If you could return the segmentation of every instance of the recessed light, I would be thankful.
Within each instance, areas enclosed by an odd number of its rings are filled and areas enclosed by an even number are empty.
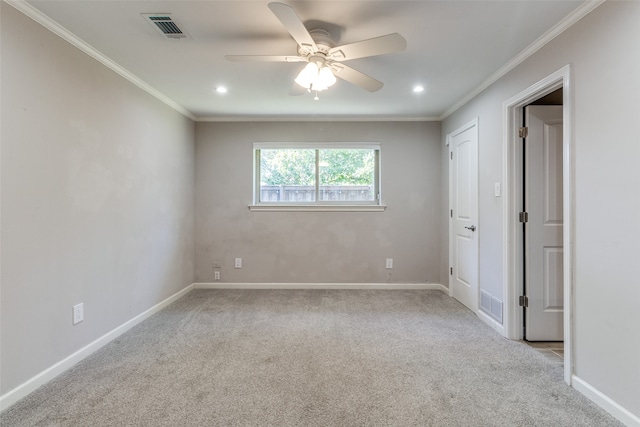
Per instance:
[[[424,91],[424,87],[419,85],[418,85],[413,88],[413,92],[418,93],[420,93]]]
[[[222,94],[227,93],[227,88],[223,86],[219,86],[215,88],[216,92]]]

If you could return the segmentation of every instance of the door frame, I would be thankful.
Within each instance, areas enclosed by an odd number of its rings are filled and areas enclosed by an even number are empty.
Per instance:
[[[454,137],[472,128],[475,128],[476,138],[476,144],[479,144],[479,118],[477,117],[446,135],[446,146],[448,149],[448,160],[451,152],[451,142]],[[480,236],[479,229],[476,233],[476,286],[477,297],[476,304],[472,311],[477,314],[479,312],[478,307],[478,302],[480,298],[479,267],[479,259],[480,255],[479,248],[479,240]],[[455,264],[455,254],[454,252],[455,238],[454,224],[450,215],[448,228],[449,234],[449,269]],[[453,168],[449,166],[449,210],[453,210],[453,198],[454,194],[453,181]],[[453,275],[449,274],[448,286],[449,292],[449,296],[453,298]],[[479,228],[479,203],[477,204],[475,214],[478,230]],[[476,178],[476,186],[475,190],[478,195],[479,175]],[[479,165],[479,158],[476,158],[476,161]],[[479,156],[479,149],[477,151]]]
[[[564,381],[570,385],[573,372],[573,327],[572,316],[574,305],[573,296],[574,284],[573,280],[574,262],[574,185],[572,125],[572,93],[570,64],[566,66],[534,84],[503,103],[503,179],[505,189],[503,203],[503,290],[505,297],[505,318],[504,330],[507,338],[517,340],[523,339],[523,313],[518,301],[523,288],[523,241],[518,215],[522,205],[522,146],[517,143],[519,139],[518,130],[520,126],[523,108],[528,104],[562,87],[563,95],[563,236],[564,254],[563,258],[564,314]]]

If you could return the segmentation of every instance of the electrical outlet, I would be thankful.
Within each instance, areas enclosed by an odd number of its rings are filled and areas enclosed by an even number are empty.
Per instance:
[[[236,269],[241,269],[242,267],[242,258],[235,258],[235,263],[234,265]]]
[[[387,258],[386,261],[386,269],[392,269],[393,267],[393,259],[391,258]]]
[[[221,263],[219,262],[212,262],[212,268],[221,268]]]
[[[214,280],[218,281],[219,279],[220,281],[220,271],[215,271],[214,274]]]
[[[74,305],[73,308],[73,325],[75,325],[83,321],[84,317],[83,310],[83,303],[79,303],[81,304]]]

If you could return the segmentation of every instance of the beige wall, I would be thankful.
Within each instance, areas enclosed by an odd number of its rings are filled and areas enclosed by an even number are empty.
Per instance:
[[[306,283],[310,282],[329,283],[442,283],[439,270],[442,254],[440,243],[441,188],[440,175],[440,124],[432,122],[377,123],[321,122],[255,122],[251,123],[198,123],[196,129],[196,281],[213,282],[212,261],[221,261],[223,265],[221,272],[223,282]],[[382,194],[384,203],[388,206],[386,212],[250,212],[247,207],[252,201],[253,142],[270,142],[275,141],[381,142]],[[234,257],[243,257],[243,269],[233,269]],[[385,258],[394,258],[394,269],[385,270]]]
[[[7,392],[193,282],[194,124],[98,63],[3,2],[0,6],[2,39],[1,88],[2,97],[1,162],[1,337],[0,395]],[[72,305],[84,302],[85,321],[72,327]]]
[[[504,220],[501,201],[493,197],[493,183],[502,181],[503,154],[502,149],[502,102],[570,63],[573,88],[573,137],[575,233],[574,305],[575,375],[638,417],[640,413],[640,338],[640,314],[637,304],[640,299],[640,229],[634,225],[640,214],[640,167],[640,139],[636,130],[639,116],[638,101],[640,94],[640,55],[637,47],[640,36],[640,2],[606,2],[443,122],[443,136],[475,117],[479,117],[479,180],[480,226],[483,231],[480,243],[480,287],[502,299],[502,224]]]

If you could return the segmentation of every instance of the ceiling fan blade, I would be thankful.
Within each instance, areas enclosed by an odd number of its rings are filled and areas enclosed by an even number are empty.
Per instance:
[[[335,47],[329,50],[328,57],[337,61],[343,61],[360,58],[399,52],[404,51],[407,45],[406,41],[399,33],[394,33],[349,44]]]
[[[225,57],[228,61],[237,62],[302,62],[307,60],[303,57],[295,56],[285,56],[263,55],[226,55]]]
[[[272,2],[268,6],[284,26],[297,43],[299,46],[307,48],[311,52],[316,52],[318,49],[313,39],[293,8],[287,4]]]
[[[335,76],[360,87],[370,92],[375,92],[379,90],[383,87],[383,83],[363,73],[343,64],[338,64],[334,63],[331,66]]]

